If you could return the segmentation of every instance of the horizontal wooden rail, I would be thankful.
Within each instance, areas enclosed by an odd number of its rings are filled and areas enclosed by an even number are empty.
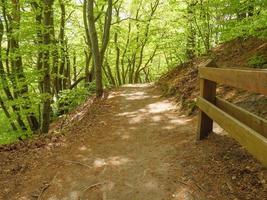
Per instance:
[[[266,166],[267,166],[267,139],[263,136],[258,133],[254,130],[233,117],[217,107],[213,104],[201,97],[200,96],[197,100],[197,104],[200,109],[208,115],[206,116],[208,116],[215,121],[221,126],[235,139],[243,146],[254,156]]]
[[[261,134],[265,137],[267,137],[267,120],[264,119],[252,113],[248,112],[248,111],[237,106],[222,99],[218,97],[216,99],[216,106],[228,114],[235,118],[241,122],[245,124],[260,134]]]
[[[227,68],[219,68],[203,67],[199,67],[199,70],[200,78],[212,81],[218,83],[226,84],[235,87],[242,89],[248,90],[254,92],[263,94],[267,95],[267,70],[255,70]]]

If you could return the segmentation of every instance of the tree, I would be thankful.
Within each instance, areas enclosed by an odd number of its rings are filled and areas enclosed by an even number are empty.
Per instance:
[[[43,36],[43,41],[45,49],[43,53],[43,68],[44,72],[43,81],[43,90],[44,98],[43,102],[42,119],[42,132],[44,133],[48,133],[49,129],[50,118],[51,106],[51,87],[50,66],[50,61],[49,63],[50,55],[50,50],[49,48],[52,43],[51,36],[53,21],[53,10],[52,5],[53,7],[54,0],[43,0],[43,23],[45,30]]]
[[[173,0],[169,1],[149,0],[136,0],[132,1],[122,0],[100,0],[96,1],[88,0],[79,1],[67,0],[0,0],[0,110],[3,114],[0,119],[0,123],[8,124],[7,128],[8,132],[19,131],[29,134],[39,132],[47,133],[51,122],[59,116],[66,113],[84,101],[88,96],[96,93],[97,97],[103,96],[103,87],[116,86],[131,83],[143,83],[155,81],[165,72],[178,64],[203,54],[207,54],[211,48],[220,43],[242,36],[248,37],[253,36],[267,37],[266,27],[267,5],[263,0],[240,1],[212,0]]]
[[[106,11],[105,17],[104,30],[102,40],[102,46],[100,50],[99,45],[99,41],[95,23],[94,8],[94,2],[90,0],[88,2],[88,25],[89,33],[91,44],[91,48],[94,60],[95,71],[96,81],[96,93],[97,97],[102,97],[103,93],[102,71],[103,63],[105,52],[106,51],[109,40],[111,23],[112,19],[112,0],[108,0],[108,7]]]

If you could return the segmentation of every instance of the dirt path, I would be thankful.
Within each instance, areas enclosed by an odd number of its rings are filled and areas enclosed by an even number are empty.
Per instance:
[[[52,147],[51,143],[46,144],[36,150],[19,152],[15,151],[1,153],[3,160],[1,167],[0,183],[3,189],[0,193],[0,199],[15,199],[26,200],[30,199],[67,200],[155,200],[228,199],[267,199],[266,171],[230,138],[220,135],[213,135],[207,140],[197,144],[195,142],[196,119],[184,116],[178,111],[176,106],[171,101],[161,97],[159,92],[153,87],[146,85],[134,85],[121,88],[111,93],[105,102],[97,106],[95,111],[86,114],[84,118],[67,131],[72,134],[67,134],[64,139],[54,140],[58,147]],[[13,161],[12,156],[17,158]]]

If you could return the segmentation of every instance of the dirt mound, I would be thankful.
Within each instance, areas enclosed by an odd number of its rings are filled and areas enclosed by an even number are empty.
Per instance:
[[[267,61],[267,41],[263,39],[253,38],[249,38],[245,39],[243,38],[240,38],[224,43],[213,49],[212,54],[212,55],[215,59],[215,60],[219,67],[227,67],[248,68],[252,67],[253,63],[250,64],[250,60],[254,58],[253,57],[257,58],[258,57],[256,56],[265,58]]]
[[[161,77],[157,83],[157,84],[163,91],[166,96],[173,96],[180,105],[181,110],[185,110],[189,114],[195,113],[196,107],[195,102],[196,98],[199,94],[198,73],[198,65],[208,59],[213,58],[218,67],[251,68],[265,68],[267,60],[267,41],[262,39],[252,38],[245,39],[239,38],[220,45],[212,50],[209,56],[202,56],[189,61],[180,65],[179,65]],[[267,118],[267,99],[264,95],[259,95],[240,90],[227,86],[219,85],[218,90],[218,95],[262,117]]]

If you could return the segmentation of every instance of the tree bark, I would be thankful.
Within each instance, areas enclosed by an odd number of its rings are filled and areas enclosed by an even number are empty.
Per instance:
[[[122,85],[122,82],[120,68],[120,49],[118,43],[118,31],[116,31],[114,35],[114,40],[116,51],[116,72],[118,83],[118,85]],[[116,18],[118,24],[120,20],[119,14],[120,12],[120,7],[121,5],[117,8],[115,8],[116,12]]]
[[[89,33],[91,44],[91,48],[93,55],[95,67],[96,85],[96,97],[101,98],[103,94],[103,90],[102,73],[103,60],[105,53],[109,40],[109,36],[112,17],[112,0],[108,0],[108,7],[106,13],[105,19],[104,32],[102,40],[102,46],[101,51],[99,47],[99,42],[95,24],[94,11],[94,4],[93,0],[89,0],[88,3],[88,23]]]
[[[6,77],[5,78],[6,74],[3,66],[2,57],[2,40],[4,32],[4,27],[1,18],[0,19],[0,72],[1,80],[3,87],[4,90],[9,99],[13,100],[13,98],[9,88],[8,85]],[[6,105],[5,104],[2,98],[0,96],[0,105],[3,110],[5,114],[8,119],[11,119],[11,116]],[[16,124],[15,126],[14,122],[10,121],[10,125],[12,126],[13,130],[17,131],[15,130],[17,130]]]
[[[25,75],[24,74],[23,67],[22,58],[20,54],[19,37],[17,33],[19,32],[20,26],[20,4],[19,0],[12,0],[12,6],[11,15],[9,16],[10,26],[10,47],[12,70],[13,74],[14,94],[15,98],[22,97],[24,101],[22,107],[25,110],[29,110],[30,108],[31,103],[27,93],[29,93]],[[37,119],[34,114],[35,113],[29,112],[27,115],[27,120],[29,124],[32,131],[37,131],[39,128],[39,123]],[[24,130],[28,129],[26,127],[26,126],[21,128]],[[19,83],[19,88],[18,86]]]
[[[53,7],[54,0],[43,0],[44,8],[43,14],[44,18],[44,27],[46,31],[45,32],[43,36],[44,45],[46,46],[43,57],[44,78],[43,79],[44,86],[43,91],[45,95],[45,98],[43,103],[42,122],[42,133],[48,133],[49,129],[50,118],[51,106],[51,93],[50,66],[49,60],[50,56],[49,45],[51,45],[51,33],[53,22],[53,10],[52,5]]]
[[[66,49],[65,40],[65,24],[66,12],[64,2],[63,4],[62,0],[59,0],[60,8],[61,12],[60,27],[59,38],[60,52],[59,77],[59,84],[60,90],[66,89],[65,71],[66,63],[66,52],[65,47]]]
[[[42,22],[42,5],[38,2],[40,1],[33,1],[32,4],[33,9],[35,13],[36,38],[36,44],[38,47],[38,51],[36,67],[38,71],[38,73],[41,73],[43,65],[42,59],[43,55],[42,47],[43,43],[43,35],[41,26]],[[42,94],[43,89],[43,85],[42,80],[39,80],[39,89]]]

